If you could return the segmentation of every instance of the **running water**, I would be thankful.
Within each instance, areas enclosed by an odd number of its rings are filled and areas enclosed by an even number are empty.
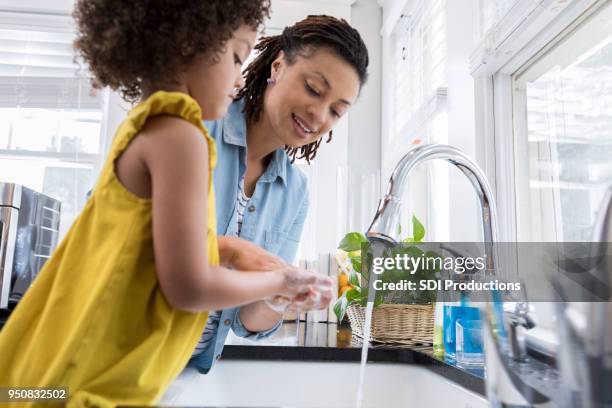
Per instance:
[[[368,299],[365,314],[365,319],[363,331],[363,339],[361,356],[360,373],[358,387],[357,391],[356,408],[362,408],[363,400],[363,391],[365,380],[365,373],[368,354],[373,310],[376,289],[374,283],[378,279],[373,279],[371,274],[368,284]],[[382,256],[385,246],[383,242],[370,240],[372,247],[372,252],[374,257]]]
[[[364,329],[364,335],[362,347],[360,373],[357,393],[356,408],[361,408],[363,400],[363,390],[365,378],[365,372],[368,354],[369,346],[370,332],[373,308],[373,302],[368,302],[366,309]]]

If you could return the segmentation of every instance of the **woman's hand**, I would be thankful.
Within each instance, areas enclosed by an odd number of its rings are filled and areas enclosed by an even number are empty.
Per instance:
[[[221,263],[236,270],[251,271],[269,271],[283,268],[286,264],[281,258],[246,240],[236,237],[219,236],[218,238]]]

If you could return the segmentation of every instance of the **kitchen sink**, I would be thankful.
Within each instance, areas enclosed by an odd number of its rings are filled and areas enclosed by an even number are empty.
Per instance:
[[[346,408],[355,407],[360,367],[358,362],[318,362],[221,360],[208,375],[203,375],[193,368],[186,368],[168,389],[159,404],[163,405],[186,406],[261,407]],[[483,408],[488,406],[486,399],[421,366],[395,363],[368,363],[366,373],[363,408],[453,407],[458,408]]]

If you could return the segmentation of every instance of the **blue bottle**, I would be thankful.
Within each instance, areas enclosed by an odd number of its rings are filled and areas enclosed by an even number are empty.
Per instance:
[[[471,320],[480,320],[480,312],[479,307],[469,306],[466,297],[462,295],[462,299],[460,304],[454,303],[446,303],[444,307],[443,327],[444,333],[444,343],[445,357],[451,359],[455,359],[456,355],[456,321],[460,319],[464,321]]]

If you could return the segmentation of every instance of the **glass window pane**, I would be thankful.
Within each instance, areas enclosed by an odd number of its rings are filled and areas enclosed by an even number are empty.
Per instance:
[[[0,108],[0,149],[44,152],[83,153],[98,154],[100,149],[100,136],[102,115],[100,111],[72,111],[32,108],[18,108]]]
[[[526,215],[530,220],[522,225],[530,231],[530,238],[534,240],[587,241],[591,239],[593,223],[605,189],[612,181],[612,62],[612,30],[610,24],[602,24],[602,20],[612,21],[612,6],[587,22],[552,50],[515,79],[515,114],[518,118],[517,123],[525,123],[526,130],[519,125],[516,129],[519,155],[516,164],[519,169],[526,165],[525,177],[516,179],[523,191],[523,207],[529,209]]]

